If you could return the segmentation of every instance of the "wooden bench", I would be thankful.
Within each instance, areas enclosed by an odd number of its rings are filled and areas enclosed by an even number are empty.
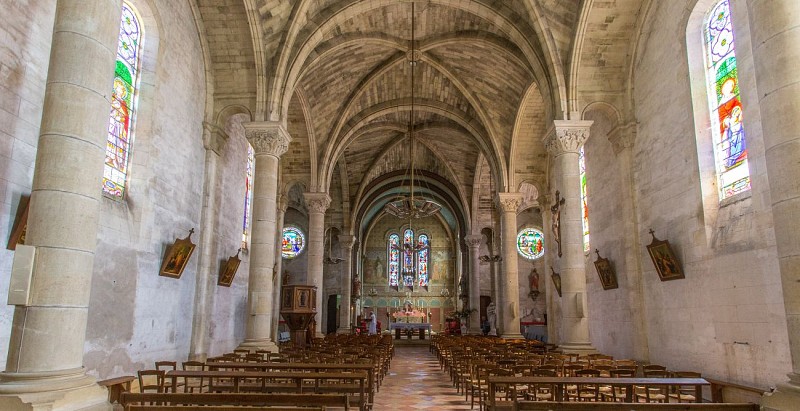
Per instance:
[[[725,389],[730,389],[744,391],[748,393],[755,394],[760,397],[769,390],[733,383],[723,381],[714,379],[706,378],[706,379],[711,385],[712,402],[724,402],[724,398],[723,393]]]
[[[549,402],[527,401],[517,401],[512,408],[515,411],[614,411],[622,410],[627,411],[747,411],[758,411],[760,406],[750,403],[731,403],[727,404],[721,403],[633,403],[629,404],[615,403],[610,402],[606,403],[600,402],[596,403],[582,402]]]
[[[276,411],[298,411],[323,410],[329,407],[336,407],[350,410],[348,394],[335,395],[325,394],[260,394],[226,393],[222,394],[206,393],[133,393],[123,392],[120,397],[120,403],[124,406],[126,411],[230,411],[253,410]]]
[[[130,392],[131,388],[131,383],[137,378],[134,376],[122,376],[101,381],[98,381],[98,385],[108,388],[109,399],[109,403],[113,404],[119,402],[120,394],[123,392]]]
[[[235,394],[244,391],[252,391],[264,393],[297,393],[312,392],[318,394],[324,393],[345,394],[355,394],[360,410],[368,410],[366,386],[367,374],[362,372],[338,372],[254,371],[199,371],[175,370],[167,372],[166,377],[172,379],[174,385],[179,378],[201,378],[209,380],[209,390],[230,391]],[[215,385],[213,381],[223,379],[230,381],[223,386]]]

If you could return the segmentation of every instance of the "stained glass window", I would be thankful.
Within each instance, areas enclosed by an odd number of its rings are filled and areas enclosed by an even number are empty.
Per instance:
[[[425,234],[420,234],[418,238],[418,246],[422,248],[417,253],[417,284],[422,287],[427,287],[429,282],[429,273],[428,269],[429,265],[429,237]]]
[[[105,164],[102,185],[104,194],[117,200],[121,200],[125,193],[133,132],[133,125],[135,114],[143,34],[140,22],[134,9],[127,3],[123,3],[114,80],[111,98],[110,120],[108,129]]]
[[[414,283],[414,254],[413,250],[414,240],[414,232],[410,229],[406,229],[404,232],[403,240],[405,252],[403,250],[403,285],[407,287],[413,287]]]
[[[282,249],[281,253],[283,258],[290,259],[297,257],[304,249],[305,245],[305,237],[301,230],[295,227],[287,227],[283,229],[282,244]]]
[[[589,252],[590,247],[588,212],[587,195],[587,180],[585,162],[584,148],[581,146],[579,153],[579,169],[581,188],[582,219],[583,239],[584,252]]]
[[[250,220],[251,213],[252,191],[252,184],[254,164],[255,164],[254,151],[251,146],[247,143],[247,160],[245,178],[245,188],[244,209],[243,226],[242,245],[242,249],[247,249],[247,243]]]
[[[527,259],[538,259],[544,255],[544,240],[543,233],[539,230],[531,228],[527,228],[520,231],[517,236],[517,249],[520,255]]]
[[[750,189],[750,180],[745,133],[743,126],[743,116],[739,85],[738,73],[729,0],[722,0],[715,5],[709,15],[704,30],[706,45],[706,60],[708,93],[711,112],[711,120],[719,194],[721,200]]]
[[[400,243],[400,238],[398,234],[391,234],[389,238],[387,246],[388,259],[388,271],[389,285],[392,287],[398,287],[399,283],[400,252],[398,248]]]

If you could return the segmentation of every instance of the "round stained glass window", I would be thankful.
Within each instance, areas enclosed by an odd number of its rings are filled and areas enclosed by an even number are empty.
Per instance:
[[[527,228],[519,232],[517,239],[517,250],[523,257],[531,260],[541,258],[544,254],[544,240],[543,233],[537,229]]]
[[[287,227],[283,229],[281,254],[284,259],[291,259],[296,257],[304,250],[305,244],[305,236],[297,227]]]

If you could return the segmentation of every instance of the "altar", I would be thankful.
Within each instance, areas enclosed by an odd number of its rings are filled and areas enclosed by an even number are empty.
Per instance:
[[[389,329],[394,331],[395,339],[401,339],[403,331],[411,338],[417,333],[418,338],[422,340],[426,338],[426,334],[430,335],[433,326],[429,323],[417,322],[401,322],[394,322],[389,325]]]

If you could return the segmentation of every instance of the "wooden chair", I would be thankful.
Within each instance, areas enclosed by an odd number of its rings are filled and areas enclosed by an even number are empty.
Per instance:
[[[611,390],[605,390],[601,385],[601,395],[605,401],[616,402],[625,402],[628,395],[629,388],[624,386],[608,386]],[[610,378],[635,378],[635,370],[629,369],[623,369],[617,368],[609,371]],[[632,394],[630,398],[634,398]]]
[[[173,371],[177,369],[177,363],[174,361],[155,361],[155,369],[164,371],[165,373],[168,371]],[[164,378],[164,392],[177,392],[176,387],[172,386],[172,380]]]
[[[676,400],[679,403],[693,403],[697,401],[696,395],[695,386],[678,386],[671,387],[674,389],[669,394],[669,398]],[[679,378],[702,378],[701,373],[688,371],[672,372],[672,377]]]
[[[578,383],[577,386],[575,398],[577,401],[586,402],[590,401],[592,402],[596,402],[601,400],[599,388],[599,384],[588,384]],[[600,371],[593,369],[582,369],[575,372],[576,377],[596,378],[600,376]]]
[[[204,381],[204,377],[183,377],[183,392],[188,393],[201,393],[206,391],[207,385]],[[206,367],[204,363],[199,361],[186,361],[181,364],[183,370],[192,371],[204,371]]]
[[[526,399],[534,401],[554,401],[555,392],[556,388],[555,384],[545,383],[536,383],[534,384],[529,384],[527,393],[526,394]],[[538,368],[532,371],[532,376],[539,377],[556,377],[556,373],[554,370]]]
[[[641,389],[637,390],[636,396],[637,402],[656,403],[666,403],[668,400],[668,386],[660,385],[654,386],[656,385],[650,386],[646,385]],[[643,373],[645,378],[668,378],[671,374],[664,370],[647,370]]]
[[[162,370],[140,370],[138,372],[139,392],[144,393],[164,393],[164,382],[165,372]]]

